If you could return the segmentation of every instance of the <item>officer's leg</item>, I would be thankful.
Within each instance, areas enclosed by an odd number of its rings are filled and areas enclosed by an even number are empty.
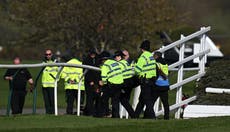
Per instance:
[[[130,92],[129,88],[125,88],[121,90],[120,100],[121,104],[122,104],[129,114],[131,118],[135,118],[135,114],[133,109],[129,102]]]
[[[144,114],[144,118],[148,119],[152,119],[155,118],[154,113],[153,107],[152,94],[152,89],[151,85],[150,85],[147,83],[145,83],[141,88],[141,89],[143,93],[143,101],[146,106],[146,108]]]
[[[92,108],[91,106],[92,104],[92,99],[91,90],[91,86],[85,82],[86,94],[86,103],[84,113],[86,115],[91,115],[91,112],[90,112]]]
[[[49,98],[48,89],[46,88],[42,88],[43,96],[45,106],[46,112],[46,114],[51,114],[50,111],[50,102]]]
[[[135,117],[138,118],[139,118],[140,115],[143,110],[144,106],[143,97],[142,99],[142,94],[140,93],[139,101],[136,107],[135,112]]]
[[[19,113],[22,114],[23,108],[25,101],[26,92],[24,91],[20,91],[19,94]]]
[[[12,93],[11,100],[11,104],[12,114],[19,114],[19,97],[17,92],[13,91]]]
[[[89,91],[88,92],[87,108],[87,112],[89,112],[86,114],[90,115],[93,115],[94,107],[94,94],[92,90],[91,90]]]
[[[94,111],[93,115],[96,116],[100,116],[100,108],[101,102],[100,93],[95,93],[94,100],[95,103],[94,103],[93,107]]]
[[[73,106],[75,97],[74,96],[74,92],[76,91],[67,89],[66,92],[66,100],[67,104],[66,113],[69,114],[73,114]]]
[[[83,110],[84,108],[85,94],[85,90],[81,90],[81,94],[80,103],[80,109]]]
[[[48,92],[49,106],[49,114],[54,114],[54,110],[55,112],[54,107],[54,88],[47,88]]]
[[[111,85],[111,88],[109,88],[113,91],[112,96],[112,118],[119,118],[120,117],[119,114],[119,103],[120,91],[121,85]]]
[[[164,90],[166,91],[161,91],[160,93],[160,97],[164,107],[164,119],[168,120],[169,118],[169,109],[168,96],[168,90]]]
[[[100,116],[104,116],[108,114],[109,110],[108,106],[109,108],[109,102],[110,92],[110,88],[109,90],[108,86],[104,85],[106,86],[103,86],[101,96],[100,102],[101,100],[100,111],[99,109]]]

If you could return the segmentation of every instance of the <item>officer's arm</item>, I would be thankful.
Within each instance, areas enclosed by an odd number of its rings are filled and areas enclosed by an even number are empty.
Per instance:
[[[108,83],[107,82],[107,78],[108,80],[107,76],[108,70],[109,70],[107,66],[103,65],[101,69],[101,77],[104,84]]]
[[[29,91],[32,92],[34,88],[34,82],[32,78],[31,77],[28,81],[30,85]]]
[[[143,66],[145,62],[145,61],[143,57],[140,57],[137,62],[135,66],[135,71],[138,75],[142,70]]]

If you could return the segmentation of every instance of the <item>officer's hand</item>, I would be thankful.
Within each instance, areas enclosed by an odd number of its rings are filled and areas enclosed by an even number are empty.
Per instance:
[[[34,87],[32,83],[29,89],[29,93],[30,91],[32,94]]]
[[[100,80],[99,83],[100,86],[103,86],[104,85],[102,80]]]
[[[90,82],[91,87],[93,84],[94,86],[94,82]]]

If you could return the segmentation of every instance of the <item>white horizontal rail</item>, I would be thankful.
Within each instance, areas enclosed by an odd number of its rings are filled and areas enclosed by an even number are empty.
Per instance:
[[[201,68],[195,67],[193,68],[184,68],[183,71],[196,71],[200,69]],[[178,71],[178,68],[171,68],[170,71]]]
[[[186,58],[181,61],[179,61],[168,66],[170,67],[168,67],[170,71],[171,69],[176,67],[189,61],[194,59],[198,57],[206,54],[210,52],[210,49],[208,49],[204,51],[196,54],[194,55],[192,55]]]
[[[163,53],[164,52],[170,49],[186,42],[201,35],[202,35],[211,30],[211,29],[210,25],[209,27],[207,27],[188,36],[184,37],[184,38],[174,42],[158,50],[159,51]]]
[[[172,90],[185,84],[192,81],[197,79],[200,78],[205,75],[205,72],[201,73],[200,73],[185,79],[181,82],[171,85],[170,86],[170,90]]]
[[[189,98],[185,100],[184,100],[181,102],[177,104],[171,105],[169,109],[170,109],[170,111],[174,110],[182,106],[183,105],[184,105],[196,100],[197,98],[197,96],[194,96]],[[162,115],[164,112],[164,110],[160,110],[162,111],[156,112],[156,116]]]
[[[17,65],[11,64],[2,64],[1,63],[0,68],[31,68],[38,67],[53,66],[58,66],[73,67],[84,68],[92,70],[100,71],[100,68],[87,65],[72,64],[64,63],[40,63],[38,64],[21,64]]]
[[[208,93],[215,93],[224,94],[225,93],[230,94],[230,89],[222,88],[214,88],[208,87],[204,90]]]

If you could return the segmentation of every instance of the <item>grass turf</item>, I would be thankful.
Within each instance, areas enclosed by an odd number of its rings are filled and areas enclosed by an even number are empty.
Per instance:
[[[196,119],[178,120],[155,120],[133,119],[122,119],[100,118],[85,117],[83,116],[79,117],[66,115],[60,116],[38,115],[23,115],[25,116],[7,117],[0,117],[0,131],[5,132],[5,131],[10,132],[16,131],[19,132],[41,132],[39,131],[46,132],[64,132],[79,131],[77,132],[84,131],[93,132],[97,131],[104,132],[110,131],[117,132],[124,132],[122,131],[129,132],[133,131],[144,132],[148,131],[167,132],[185,132],[183,131],[190,132],[214,132],[219,131],[217,132],[222,132],[230,131],[230,127],[228,124],[230,120],[230,117],[225,117],[203,118]]]

